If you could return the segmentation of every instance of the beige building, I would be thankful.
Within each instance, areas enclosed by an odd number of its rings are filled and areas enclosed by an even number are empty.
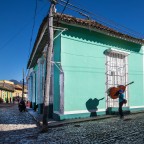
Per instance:
[[[0,96],[1,102],[4,101],[2,102],[7,102],[8,103],[12,102],[13,98],[14,87],[14,83],[9,81],[4,80],[0,80]]]
[[[9,103],[13,101],[14,98],[16,101],[19,97],[20,100],[22,97],[22,85],[17,84],[16,86],[13,82],[5,80],[0,80],[0,98],[4,101],[2,102],[6,102]],[[27,86],[24,86],[24,99],[27,100]]]
[[[13,97],[22,97],[22,87],[19,85],[15,85],[15,90],[13,94]]]
[[[15,89],[13,95],[13,97],[18,98],[18,96],[21,100],[22,96],[22,85],[17,85],[19,84],[15,85]],[[27,100],[27,86],[24,86],[24,99]]]

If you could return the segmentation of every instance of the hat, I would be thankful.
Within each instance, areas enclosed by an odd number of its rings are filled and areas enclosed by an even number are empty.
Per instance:
[[[123,93],[124,92],[121,88],[119,91],[119,93]]]

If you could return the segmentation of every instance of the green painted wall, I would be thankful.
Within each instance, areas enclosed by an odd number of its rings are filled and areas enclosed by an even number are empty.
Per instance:
[[[64,98],[65,96],[64,102],[65,106],[64,104],[65,111],[81,110],[85,110],[86,108],[86,103],[90,98],[94,99],[95,98],[99,99],[105,96],[104,91],[105,87],[103,84],[105,81],[105,74],[104,76],[105,69],[104,64],[105,66],[105,58],[103,54],[104,49],[103,48],[98,50],[98,46],[92,45],[88,43],[83,43],[79,41],[73,40],[68,39],[63,37],[62,42],[66,45],[62,45],[61,59],[64,72],[64,80],[65,78],[64,87]],[[103,108],[105,107],[105,103],[101,102],[100,101],[99,108]]]
[[[144,106],[144,91],[143,87],[144,89],[143,80],[143,55],[139,54],[131,53],[128,58],[129,58],[129,63],[128,67],[129,71],[129,81],[134,81],[134,84],[130,85],[129,88],[129,102],[130,106]]]
[[[142,63],[142,55],[140,54],[141,46],[136,44],[115,38],[80,28],[68,27],[68,31],[64,32],[61,37],[61,61],[62,67],[64,71],[64,110],[67,111],[84,110],[88,110],[86,105],[88,100],[93,102],[96,97],[97,105],[97,109],[106,109],[106,99],[98,101],[100,98],[105,97],[105,84],[106,80],[105,71],[105,64],[106,60],[105,58],[104,51],[109,48],[116,48],[122,50],[128,51],[131,53],[128,58],[129,68],[129,75],[128,77],[129,81],[135,81],[135,84],[129,86],[129,92],[131,100],[130,101],[130,105],[134,104],[136,98],[139,97],[136,105],[144,105],[144,102],[140,100],[143,96],[143,75],[135,75],[137,74],[132,75],[132,71],[133,69],[135,74],[137,70],[138,71],[143,72]],[[55,49],[56,55],[55,60],[58,55],[58,60],[60,60],[58,53],[60,48],[55,42]],[[137,89],[140,88],[139,93],[134,90]],[[60,37],[57,41],[60,45]],[[55,80],[56,82],[56,77]],[[57,101],[58,103],[58,98]]]
[[[37,71],[38,67],[37,63],[34,68],[33,67],[34,71]]]
[[[59,111],[60,105],[60,93],[59,76],[60,72],[58,68],[54,65],[54,96],[53,107],[53,111]],[[61,52],[61,36],[57,37],[54,41],[54,61],[56,62],[60,62],[61,60],[60,54]],[[57,35],[60,33],[58,32],[56,33],[54,34]]]

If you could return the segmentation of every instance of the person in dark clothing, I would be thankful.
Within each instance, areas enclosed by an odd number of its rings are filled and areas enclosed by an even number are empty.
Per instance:
[[[15,102],[15,98],[13,96],[13,105]]]
[[[22,111],[26,111],[26,107],[25,102],[22,98],[19,104],[19,109],[22,113]]]
[[[123,104],[127,103],[126,99],[125,98],[124,91],[123,90],[119,90],[119,114],[121,119],[125,118],[124,117],[123,111],[122,108]]]
[[[19,95],[17,98],[18,103],[19,105],[19,99],[20,101]]]

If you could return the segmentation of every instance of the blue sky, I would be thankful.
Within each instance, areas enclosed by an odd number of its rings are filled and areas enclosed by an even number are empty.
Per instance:
[[[38,29],[43,19],[46,15],[48,11],[50,5],[49,0],[37,0],[37,10],[35,19],[35,23],[33,32],[33,36],[32,33],[32,29],[34,22],[34,15],[36,3],[36,0],[0,0],[0,80],[7,79],[5,80],[15,79],[19,81],[22,80],[22,70],[26,71],[26,67],[28,60],[29,55],[32,49]],[[104,21],[108,22],[112,21],[129,29],[131,29],[138,33],[142,33],[144,36],[144,7],[143,9],[144,4],[144,0],[69,0],[69,2],[77,6],[93,13],[96,15],[95,18],[99,17],[103,17]],[[65,13],[76,16],[80,16],[73,11],[66,8],[64,12]],[[58,4],[56,4],[57,12],[62,12],[63,7]],[[32,40],[30,43],[31,34],[32,36]]]

